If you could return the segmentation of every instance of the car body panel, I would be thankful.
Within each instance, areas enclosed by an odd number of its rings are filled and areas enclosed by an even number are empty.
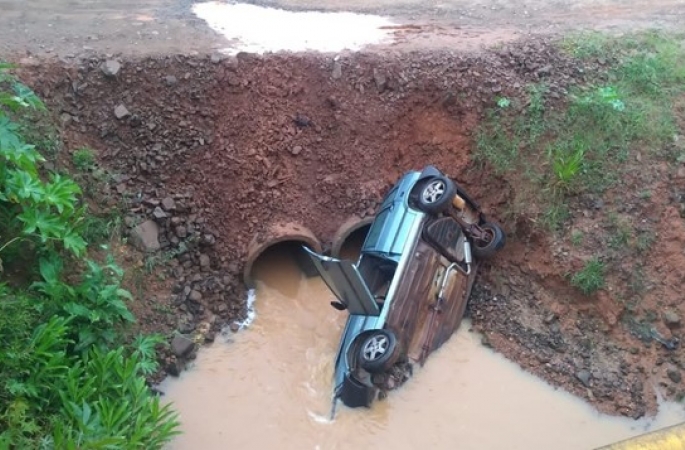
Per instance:
[[[319,255],[306,247],[305,249],[311,257],[313,263],[321,277],[338,299],[347,309],[350,315],[377,316],[380,314],[380,310],[367,285],[362,278],[357,267],[349,261]]]
[[[475,277],[475,270],[467,275],[455,269],[448,271],[451,263],[427,243],[420,239],[414,249],[412,262],[401,276],[403,281],[396,295],[399,298],[413,299],[413,301],[393,301],[384,327],[395,332],[398,338],[402,337],[407,355],[413,362],[423,365],[428,355],[442,345],[458,326],[463,316],[471,286]],[[448,277],[440,300],[439,296],[444,275]]]
[[[362,253],[370,253],[385,257],[399,262],[407,243],[410,231],[417,220],[422,220],[424,213],[409,207],[408,200],[411,190],[421,175],[419,172],[410,172],[401,178],[384,199],[369,230],[367,237],[362,247]]]

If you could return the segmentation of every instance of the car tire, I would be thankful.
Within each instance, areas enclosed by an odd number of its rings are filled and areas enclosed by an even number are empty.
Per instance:
[[[506,237],[501,227],[493,223],[485,223],[479,227],[486,233],[490,235],[490,239],[487,243],[480,240],[474,239],[473,253],[477,258],[486,259],[491,257],[501,249],[504,247],[506,241]]]
[[[375,330],[365,336],[359,347],[358,356],[360,366],[369,373],[378,373],[383,372],[391,368],[399,358],[399,348],[395,334],[388,330]]]
[[[417,202],[419,209],[430,214],[437,214],[442,212],[451,206],[453,199],[456,194],[456,186],[449,178],[442,176],[439,176],[428,179],[423,185],[419,193]]]

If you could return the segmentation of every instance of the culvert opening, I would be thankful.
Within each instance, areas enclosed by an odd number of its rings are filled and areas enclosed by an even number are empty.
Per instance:
[[[271,245],[259,254],[252,266],[251,277],[255,285],[262,284],[279,291],[284,295],[291,297],[296,296],[301,278],[313,276],[313,267],[303,248],[307,243],[302,241],[288,240]]]
[[[340,247],[337,253],[339,258],[353,261],[357,261],[359,259],[364,242],[370,230],[370,224],[364,224],[350,233],[340,244]]]
[[[304,246],[316,252],[321,252],[321,243],[310,230],[296,223],[278,223],[271,226],[264,231],[255,235],[249,245],[243,275],[245,285],[249,289],[254,289],[256,285],[254,275],[255,263],[261,259],[266,252],[277,250],[290,256],[301,272],[310,277],[316,273],[310,259],[303,248]]]

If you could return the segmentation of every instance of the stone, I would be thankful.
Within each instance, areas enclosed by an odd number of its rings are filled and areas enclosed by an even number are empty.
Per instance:
[[[681,322],[681,320],[678,314],[671,310],[668,310],[663,313],[662,319],[665,325],[669,327],[676,327],[680,326]]]
[[[222,60],[222,56],[218,54],[212,54],[210,58],[211,62],[215,64],[217,64],[221,62]]]
[[[175,201],[170,197],[165,197],[161,202],[161,204],[165,211],[174,211],[176,208]]]
[[[183,226],[178,226],[176,229],[176,235],[180,238],[182,239],[186,237],[187,235],[187,228]]]
[[[210,260],[209,256],[205,254],[201,254],[199,258],[201,268],[209,268],[210,266]]]
[[[675,383],[680,383],[682,379],[682,376],[679,370],[678,370],[674,367],[672,367],[667,370],[667,375],[670,380]]]
[[[240,324],[236,322],[232,322],[229,327],[232,332],[238,332],[240,329]]]
[[[342,66],[340,62],[336,61],[333,62],[332,74],[332,78],[335,79],[340,79],[342,76]]]
[[[173,360],[168,363],[166,367],[166,372],[170,375],[176,377],[178,377],[183,369],[183,363],[177,360]]]
[[[176,334],[172,340],[171,345],[171,349],[174,355],[180,358],[185,357],[190,354],[193,350],[195,346],[194,341],[187,336],[180,334]]]
[[[301,153],[302,149],[302,147],[298,145],[296,146],[294,146],[291,150],[291,154],[295,156]]]
[[[169,75],[165,77],[164,80],[167,86],[172,86],[176,84],[177,84],[178,81],[176,77],[172,75]]]
[[[130,115],[130,113],[127,108],[123,104],[119,104],[114,110],[114,114],[116,118],[120,120]]]
[[[685,178],[685,166],[682,166],[678,168],[677,173],[677,178],[681,179]]]
[[[134,245],[142,251],[147,252],[153,252],[160,249],[159,236],[159,226],[152,220],[148,220],[135,227],[132,231],[132,240]]]
[[[202,293],[196,290],[191,290],[191,291],[188,296],[188,299],[191,301],[195,302],[199,302],[203,299]]]
[[[121,68],[121,64],[115,60],[107,60],[101,64],[100,68],[103,74],[108,77],[115,77],[119,72]]]
[[[387,78],[381,72],[374,68],[373,73],[373,77],[377,87],[380,92],[384,91],[386,87],[387,83]]]
[[[590,387],[590,385],[591,373],[587,370],[581,370],[576,373],[576,378],[586,387]]]
[[[153,217],[156,219],[160,220],[168,217],[168,216],[164,210],[158,206],[154,209],[153,213]]]

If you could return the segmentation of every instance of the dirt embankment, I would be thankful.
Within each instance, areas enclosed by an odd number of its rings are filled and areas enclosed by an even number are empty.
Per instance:
[[[518,187],[473,166],[471,155],[476,129],[485,107],[492,106],[495,96],[522,97],[526,83],[544,81],[550,86],[550,100],[559,99],[569,86],[597,74],[597,64],[581,65],[545,43],[535,42],[509,46],[477,56],[429,53],[387,57],[360,54],[335,61],[323,56],[272,56],[263,58],[245,54],[226,60],[174,56],[125,61],[116,74],[103,75],[101,60],[93,59],[76,67],[44,66],[25,69],[23,75],[60,115],[68,149],[90,146],[116,175],[99,187],[115,203],[127,201],[126,223],[133,234],[140,234],[139,224],[149,219],[170,267],[161,290],[139,299],[136,310],[145,327],[188,332],[200,328],[209,339],[225,323],[245,315],[245,292],[239,277],[250,239],[276,222],[295,220],[307,226],[327,246],[339,225],[351,215],[371,215],[383,193],[402,172],[433,163],[464,184],[497,220]],[[634,351],[634,338],[604,311],[615,306],[603,297],[584,298],[567,284],[568,262],[551,239],[524,226],[502,223],[509,233],[508,250],[484,270],[470,310],[477,328],[485,331],[493,347],[550,382],[589,399],[603,411],[637,417],[656,408],[649,381],[655,359],[670,357],[666,350],[650,344],[650,352]],[[169,357],[169,372],[178,371],[178,364]]]

